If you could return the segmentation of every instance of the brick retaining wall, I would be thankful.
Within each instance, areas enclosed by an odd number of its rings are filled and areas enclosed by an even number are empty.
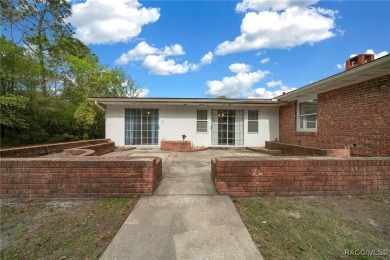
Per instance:
[[[22,147],[7,149],[0,150],[0,158],[9,158],[30,157],[38,157],[44,155],[56,153],[60,153],[67,149],[77,148],[94,145],[108,143],[112,141],[109,139],[95,139],[91,140],[86,140],[71,142],[58,143],[52,144],[48,144]],[[114,143],[112,146],[114,147]]]
[[[280,142],[266,141],[266,147],[267,149],[276,150],[280,150],[282,154],[296,156],[319,156],[340,157],[350,157],[350,150],[348,149],[325,149],[303,146],[295,145],[282,143]]]
[[[212,179],[218,192],[230,196],[269,196],[277,195],[284,196],[307,195],[330,195],[363,194],[390,193],[390,158],[379,157],[375,158],[341,158],[319,157],[262,157],[256,158],[250,157],[234,158],[224,157],[212,159]]]
[[[129,197],[147,195],[152,195],[162,176],[162,162],[161,158],[131,157],[73,157],[71,158],[12,158],[0,160],[0,200],[7,202],[20,202],[32,200],[72,199],[89,198],[114,197]]]

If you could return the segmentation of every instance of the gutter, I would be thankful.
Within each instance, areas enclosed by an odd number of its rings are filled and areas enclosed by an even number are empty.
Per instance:
[[[250,105],[254,106],[263,105],[274,105],[278,106],[282,105],[287,102],[279,101],[276,99],[266,99],[262,100],[256,99],[233,99],[227,100],[191,98],[133,98],[113,97],[109,98],[105,97],[91,97],[87,99],[89,101],[98,102],[101,104],[111,103],[114,104],[120,103],[147,104],[151,103],[155,104],[168,105],[222,105],[230,106],[239,105]]]
[[[103,107],[98,103],[99,102],[95,100],[95,102],[94,102],[97,107],[101,109],[101,110],[105,112],[106,111],[104,107]]]

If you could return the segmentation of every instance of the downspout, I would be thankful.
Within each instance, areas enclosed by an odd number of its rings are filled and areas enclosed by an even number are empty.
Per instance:
[[[99,102],[95,100],[95,105],[103,111],[105,112],[106,111],[104,107],[103,107],[98,103]]]

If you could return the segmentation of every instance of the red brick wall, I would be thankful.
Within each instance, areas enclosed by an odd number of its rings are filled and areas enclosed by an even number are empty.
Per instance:
[[[309,147],[289,144],[278,142],[266,141],[265,144],[266,144],[266,148],[271,150],[277,150],[281,151],[281,153],[285,155],[300,156],[318,156],[341,157],[350,157],[350,150],[348,149],[325,149]]]
[[[129,197],[143,195],[151,195],[157,186],[162,176],[162,162],[161,158],[113,157],[76,157],[72,158],[13,158],[0,160],[0,199],[7,202],[20,201],[83,198],[118,197]]]
[[[282,196],[311,195],[330,195],[363,194],[390,193],[390,158],[348,158],[292,157],[264,157],[258,158],[248,157],[238,158],[217,158],[212,160],[212,179],[218,192],[230,196],[268,196],[278,195]]]
[[[316,133],[304,133],[296,131],[296,102],[291,102],[288,104],[280,107],[280,130],[280,141],[291,144],[328,149],[347,149],[351,148],[351,155],[372,156],[390,156],[390,75],[382,77],[323,93],[318,95],[318,127]],[[356,143],[356,147],[351,146]]]
[[[191,142],[189,141],[176,141],[162,140],[160,145],[160,149],[162,150],[171,151],[186,152],[190,152],[191,150]]]
[[[58,143],[52,144],[48,144],[22,147],[7,149],[0,150],[0,157],[5,158],[28,157],[36,157],[48,154],[56,153],[60,153],[67,149],[77,148],[82,147],[99,144],[109,143],[112,140],[108,139],[94,139],[92,140],[86,140],[71,142]]]

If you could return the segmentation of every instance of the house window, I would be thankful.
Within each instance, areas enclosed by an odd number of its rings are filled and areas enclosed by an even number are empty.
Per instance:
[[[158,141],[159,127],[158,123],[159,121],[159,113],[158,109],[125,109],[125,145],[158,145]]]
[[[197,110],[197,132],[207,132],[207,110]]]
[[[251,133],[258,133],[258,111],[256,110],[249,110],[248,113],[248,132]]]
[[[301,131],[316,131],[317,129],[317,99],[313,99],[315,100],[311,100],[299,103],[298,108],[298,130]]]

